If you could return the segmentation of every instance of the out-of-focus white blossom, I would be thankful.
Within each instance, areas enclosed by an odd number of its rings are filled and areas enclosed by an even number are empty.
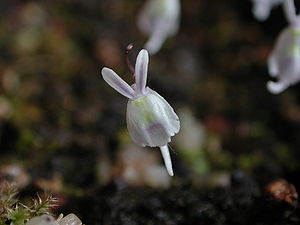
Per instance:
[[[57,220],[55,218],[51,216],[46,214],[39,216],[34,217],[27,222],[26,225],[82,225],[82,223],[81,221],[75,214],[71,213],[64,217],[63,216],[62,214],[59,216]]]
[[[267,19],[270,13],[271,9],[277,5],[279,5],[284,0],[252,0],[253,4],[252,11],[256,19],[260,21],[263,21]]]
[[[149,39],[145,45],[145,47],[149,52],[150,54],[154,54],[158,52],[164,42],[167,38],[176,34],[178,30],[179,26],[180,8],[180,0],[148,0],[145,5],[138,17],[138,26],[140,30],[144,33],[149,36]]]
[[[181,119],[181,133],[176,136],[175,141],[177,146],[184,151],[184,154],[188,155],[193,153],[198,152],[202,149],[206,140],[207,136],[205,128],[200,122],[200,121],[196,119],[192,112],[189,108],[184,108],[180,110],[179,115]]]
[[[287,19],[291,25],[282,31],[277,40],[275,46],[268,59],[268,66],[269,72],[271,76],[277,78],[277,82],[269,81],[267,84],[267,88],[271,93],[276,94],[280,93],[290,86],[296,83],[300,80],[300,17],[296,15],[294,4],[291,0],[284,0],[284,8],[286,15]]]
[[[81,220],[74,214],[72,213],[70,214],[69,214],[61,219],[60,218],[56,221],[58,221],[59,225],[82,225],[82,224]]]
[[[27,225],[59,225],[58,223],[52,216],[48,215],[45,214],[45,215],[38,216],[31,219],[25,224]]]
[[[159,159],[158,155],[154,152],[150,150],[142,150],[142,147],[135,145],[131,143],[124,146],[118,150],[117,161],[116,174],[119,174],[123,180],[131,185],[135,186],[141,186],[146,185],[155,188],[168,188],[171,183],[171,178],[168,174],[166,170],[163,166],[159,164]]]
[[[149,59],[147,50],[141,50],[138,55],[135,67],[135,84],[131,86],[131,87],[112,70],[107,68],[102,68],[102,75],[104,80],[112,87],[121,94],[128,98],[129,98],[127,106],[127,128],[132,139],[137,145],[141,146],[160,147],[161,152],[169,175],[173,176],[173,172],[172,165],[167,144],[171,141],[171,137],[178,133],[180,126],[179,118],[175,113],[173,109],[163,97],[148,87],[146,87],[148,64]]]

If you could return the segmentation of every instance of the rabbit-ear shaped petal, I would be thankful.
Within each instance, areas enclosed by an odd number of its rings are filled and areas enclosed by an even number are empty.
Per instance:
[[[284,0],[283,7],[284,5],[284,11],[287,19],[290,24],[294,24],[297,23],[297,19],[296,8],[294,2],[294,0]]]
[[[147,50],[144,49],[140,51],[137,57],[135,68],[135,73],[136,89],[135,89],[138,94],[146,94],[146,86],[147,78],[148,66],[149,58]]]
[[[121,94],[126,97],[130,99],[132,99],[134,96],[135,91],[121,78],[112,70],[108,68],[104,67],[101,72],[104,80],[113,88]]]
[[[253,3],[254,4],[252,10],[252,11],[254,15],[257,20],[262,21],[266,20],[270,13],[271,7],[271,5],[266,3],[267,2],[260,1],[256,1],[254,0]]]
[[[272,8],[282,3],[285,0],[252,0],[253,5],[252,10],[254,16],[257,20],[262,21],[266,20],[269,16],[270,12],[271,12]]]

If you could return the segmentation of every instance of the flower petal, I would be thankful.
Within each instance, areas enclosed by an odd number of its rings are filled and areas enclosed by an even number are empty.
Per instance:
[[[283,65],[282,61],[286,61],[286,58],[289,57],[290,46],[293,41],[292,33],[292,29],[290,28],[286,28],[288,29],[283,30],[276,41],[275,46],[268,59],[268,66],[269,74],[273,77],[277,77],[281,72],[282,74]]]
[[[165,165],[169,175],[172,176],[174,175],[172,167],[172,164],[170,155],[169,150],[167,145],[161,147],[160,148],[162,155],[162,156],[164,160]]]
[[[158,144],[162,146],[168,143],[169,135],[165,132],[160,123],[154,123],[152,113],[147,109],[150,109],[151,105],[147,104],[148,100],[146,95],[134,101],[129,100],[127,106],[126,118],[127,120],[127,127],[130,135],[132,139],[136,144],[144,147],[147,146],[155,147],[159,145]]]
[[[279,71],[276,59],[276,55],[272,52],[268,59],[268,69],[270,76],[275,77],[278,75]]]
[[[300,80],[300,46],[299,39],[300,31],[292,26],[291,26],[286,29],[282,31],[277,41],[274,49],[270,55],[268,59],[268,66],[270,75],[277,78],[279,82],[273,82],[271,81],[267,83],[267,88],[272,94],[277,94],[285,90],[289,86],[296,83]]]
[[[58,223],[52,216],[44,214],[44,215],[34,217],[27,222],[26,225],[42,225],[40,224],[45,225],[59,225]]]
[[[268,82],[267,83],[267,88],[270,93],[274,94],[278,94],[285,90],[287,88],[288,88],[289,85],[285,83],[283,83],[270,81]]]
[[[157,108],[156,110],[161,113],[159,113],[161,118],[163,118],[163,121],[165,121],[164,126],[165,124],[165,129],[169,131],[168,135],[173,136],[179,132],[180,128],[180,123],[179,118],[170,105],[163,97],[156,92],[149,88],[149,92],[153,95],[156,96],[157,99],[160,99],[161,103],[162,104],[156,104]]]
[[[130,135],[135,143],[141,146],[148,146],[152,147],[168,145],[166,144],[171,141],[171,137],[178,133],[180,126],[179,119],[170,105],[166,101],[166,100],[157,93],[149,88],[148,89],[148,94],[144,96],[134,100],[129,100],[127,106],[127,125]]]
[[[168,35],[165,30],[165,27],[161,27],[157,26],[155,30],[152,33],[148,41],[146,42],[145,47],[149,52],[152,55],[158,52],[161,48],[166,39],[167,39]]]
[[[181,8],[179,0],[148,0],[145,5],[140,14],[138,18],[138,26],[140,30],[150,37],[145,46],[145,47],[149,52],[150,54],[154,54],[159,51],[164,42],[168,37],[176,34],[178,30],[179,26],[180,8]]]
[[[138,16],[137,20],[137,24],[139,28],[143,33],[148,34],[148,35],[152,33],[153,29],[153,21],[155,18],[157,14],[157,1],[152,0],[148,0],[143,7]]]
[[[270,55],[271,58],[273,58],[278,61],[281,58],[286,56],[288,49],[289,51],[288,47],[293,41],[292,30],[294,30],[290,27],[289,27],[285,29],[279,34],[279,36],[276,41],[275,46],[273,50]]]
[[[147,50],[144,49],[140,51],[137,57],[135,68],[135,72],[136,88],[136,92],[140,94],[145,94],[146,92],[145,88],[146,88],[147,77],[148,67],[149,58]]]
[[[272,8],[277,5],[281,3],[284,0],[252,0],[253,4],[252,11],[254,15],[257,20],[262,21],[266,20],[269,15]]]
[[[252,11],[254,15],[257,20],[262,21],[266,20],[270,13],[271,7],[271,5],[266,3],[266,2],[259,0],[261,1],[256,0],[256,1],[254,0],[253,3],[254,4],[252,10]]]
[[[59,225],[82,225],[82,222],[81,221],[75,214],[71,213],[61,219],[59,222]]]
[[[296,24],[298,20],[297,19],[296,10],[294,2],[294,0],[284,0],[283,4],[285,15],[287,19],[290,24]]]
[[[108,68],[104,67],[101,72],[104,80],[113,88],[121,94],[128,98],[132,99],[135,93],[133,89],[121,78],[112,70]]]

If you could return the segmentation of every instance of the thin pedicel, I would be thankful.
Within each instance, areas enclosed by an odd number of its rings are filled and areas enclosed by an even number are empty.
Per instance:
[[[135,71],[135,70],[130,61],[128,56],[130,51],[132,50],[134,46],[133,43],[130,43],[125,49],[125,61],[129,69],[133,75],[134,77]]]

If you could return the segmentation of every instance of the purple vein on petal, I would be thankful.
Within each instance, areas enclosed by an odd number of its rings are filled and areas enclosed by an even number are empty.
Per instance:
[[[113,88],[121,94],[128,98],[132,99],[134,95],[134,90],[121,78],[112,70],[108,68],[104,67],[101,72],[104,80]]]
[[[145,94],[145,89],[147,80],[148,62],[149,61],[148,52],[144,49],[139,52],[136,63],[135,70],[136,87],[136,91],[141,94]]]

